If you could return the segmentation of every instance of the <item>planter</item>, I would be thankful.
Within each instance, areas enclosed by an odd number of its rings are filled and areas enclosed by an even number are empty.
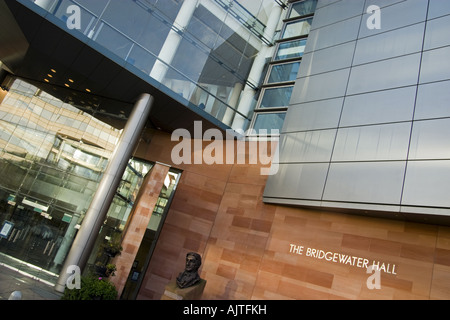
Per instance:
[[[106,255],[112,258],[113,258],[119,254],[120,252],[121,251],[115,248],[107,248],[107,246],[104,250]]]
[[[96,265],[95,267],[95,271],[98,276],[101,277],[107,277],[107,267],[102,265]]]

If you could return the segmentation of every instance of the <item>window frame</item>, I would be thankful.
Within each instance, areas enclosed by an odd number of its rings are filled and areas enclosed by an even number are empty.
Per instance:
[[[304,47],[306,47],[307,38],[303,37],[301,38],[289,39],[288,41],[284,41],[280,42],[277,43],[275,51],[273,57],[272,56],[272,61],[277,62],[286,60],[297,59],[301,59],[304,53],[304,49],[300,55],[287,57],[283,56],[280,57],[278,54],[280,51],[280,46],[290,43],[295,43],[293,42],[299,41],[300,43],[304,41]],[[296,48],[295,47],[291,47],[287,49],[294,48]],[[302,46],[298,46],[296,47],[301,47]]]
[[[303,2],[303,3],[308,1],[310,0],[302,0],[302,1],[298,1],[293,3],[289,10],[288,14],[287,15],[287,19],[297,19],[303,17],[310,16],[314,15],[314,14],[317,9],[317,0],[312,0],[316,2],[315,6],[313,11],[305,14],[304,15],[300,15],[292,16],[292,12],[294,11],[294,7],[297,5],[299,5]]]
[[[261,116],[273,114],[284,114],[284,118],[286,115],[286,110],[285,108],[281,110],[268,110],[263,112],[259,112],[255,113],[252,119],[250,126],[249,136],[258,136],[259,134],[257,129],[255,129],[255,125],[259,116]],[[267,129],[267,134],[271,136],[271,131],[275,128],[269,128],[271,129]],[[281,128],[279,128],[279,132],[281,135],[283,124]]]
[[[300,69],[307,42],[311,29],[315,12],[317,8],[317,0],[310,1],[315,3],[314,10],[308,14],[292,16],[292,13],[295,6],[301,3],[310,0],[304,0],[300,1],[293,1],[283,21],[283,25],[281,29],[278,33],[278,40],[275,41],[275,47],[270,61],[267,68],[262,85],[261,84],[259,94],[249,127],[250,128],[248,136],[259,136],[255,126],[259,117],[271,114],[283,114],[285,118],[292,95],[297,77],[284,81],[270,82],[270,78],[273,71],[276,66],[299,63],[299,68],[297,71],[297,76]],[[280,106],[271,106],[267,107],[261,106],[267,90],[286,88],[292,87],[291,96],[286,105]],[[298,23],[304,22],[308,21],[310,27],[307,33],[296,35],[290,35],[286,38],[286,31],[289,26]],[[281,50],[286,50],[287,54],[280,55]],[[281,134],[283,126],[279,129]],[[299,48],[303,48],[300,52]]]
[[[280,35],[280,41],[283,40],[294,39],[300,37],[306,37],[308,36],[310,32],[313,19],[313,17],[304,17],[306,18],[301,18],[292,20],[287,22],[283,25],[283,27],[282,31]],[[286,37],[285,34],[289,26],[290,26],[304,22],[308,21],[309,19],[309,28],[307,33],[292,35],[290,35]]]
[[[282,109],[287,109],[289,105],[290,104],[277,106],[263,107],[262,104],[265,94],[268,90],[273,90],[287,88],[291,88],[293,92],[294,87],[294,83],[289,83],[284,85],[276,86],[266,86],[261,89],[261,93],[258,99],[257,109],[255,109],[259,111],[263,110]],[[289,102],[291,98],[290,96],[289,100]],[[292,91],[291,94],[292,96]]]
[[[298,63],[300,69],[301,62],[301,60],[295,59],[297,60],[292,60],[284,61],[284,60],[269,64],[265,79],[264,80],[264,84],[270,85],[279,84],[285,84],[291,82],[295,82],[296,78],[295,79],[291,79],[280,81],[269,82],[274,67],[291,64],[295,64]],[[297,69],[297,75],[299,70],[299,69]]]

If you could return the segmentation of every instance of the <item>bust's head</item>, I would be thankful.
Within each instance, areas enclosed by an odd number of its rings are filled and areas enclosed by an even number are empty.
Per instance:
[[[197,272],[202,263],[201,258],[201,256],[197,253],[193,252],[189,252],[186,256],[186,260],[185,271],[188,272]]]
[[[192,286],[196,284],[201,280],[198,271],[200,267],[202,262],[201,257],[198,253],[193,252],[189,252],[186,256],[185,270],[179,274],[176,280],[178,287],[182,288],[186,288]]]

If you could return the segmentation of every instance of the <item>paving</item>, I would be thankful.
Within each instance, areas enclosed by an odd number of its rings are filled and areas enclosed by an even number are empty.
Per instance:
[[[3,258],[0,264],[0,300],[9,300],[13,292],[20,291],[21,300],[60,300],[62,295],[54,290],[54,283],[56,283],[56,276],[49,273],[41,269],[25,264],[18,264],[13,261],[9,261],[5,262]]]

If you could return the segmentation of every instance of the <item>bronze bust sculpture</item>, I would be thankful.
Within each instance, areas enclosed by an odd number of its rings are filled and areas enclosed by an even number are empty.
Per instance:
[[[181,289],[190,287],[196,284],[201,280],[197,270],[200,268],[202,262],[201,257],[198,253],[193,252],[189,252],[186,256],[186,263],[185,270],[179,274],[176,280],[177,286]]]

